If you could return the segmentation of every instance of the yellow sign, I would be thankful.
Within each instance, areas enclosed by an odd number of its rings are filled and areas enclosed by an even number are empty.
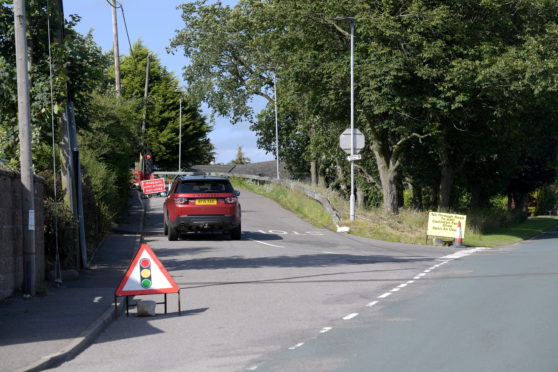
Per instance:
[[[459,220],[461,223],[461,231],[463,239],[465,234],[466,220],[466,215],[450,214],[446,213],[430,212],[429,214],[427,236],[432,236],[456,238],[457,224]]]

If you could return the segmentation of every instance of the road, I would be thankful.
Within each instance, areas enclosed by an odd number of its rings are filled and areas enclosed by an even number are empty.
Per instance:
[[[446,257],[457,250],[445,247],[412,246],[365,239],[317,228],[301,220],[269,199],[242,190],[240,198],[243,209],[243,235],[241,241],[232,241],[222,234],[205,234],[170,243],[162,234],[162,198],[150,198],[146,227],[146,240],[181,288],[183,315],[178,317],[176,295],[169,295],[169,313],[165,316],[160,305],[157,310],[159,315],[149,318],[132,316],[119,318],[84,352],[56,369],[62,371],[119,371],[130,369],[141,371],[155,370],[170,371],[240,371],[279,368],[284,359],[310,350],[307,346],[356,327],[355,331],[367,327],[366,321],[394,299],[395,303],[421,298],[434,284],[424,279],[435,271],[442,272],[456,261]]]
[[[509,247],[480,252],[464,260],[454,261],[422,280],[429,288],[416,297],[387,301],[352,324],[333,330],[325,337],[318,338],[298,349],[276,354],[260,365],[257,371],[380,371],[384,372],[407,371],[425,372],[438,371],[467,372],[471,371],[532,372],[558,371],[558,295],[558,251],[557,246],[558,230],[553,230],[536,239]]]

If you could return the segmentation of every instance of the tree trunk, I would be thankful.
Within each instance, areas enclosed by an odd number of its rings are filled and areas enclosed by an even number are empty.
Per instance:
[[[311,186],[317,186],[317,178],[318,180],[317,171],[317,164],[316,160],[311,160],[310,164],[311,182]]]
[[[362,209],[365,207],[365,195],[362,189],[358,188],[356,191],[356,200],[357,208]]]
[[[336,160],[336,172],[337,178],[339,182],[339,186],[342,192],[345,193],[347,192],[348,188],[347,184],[345,181],[342,165],[340,164],[339,160]]]
[[[399,210],[398,195],[397,183],[398,169],[399,164],[383,154],[379,151],[378,146],[373,146],[373,150],[375,155],[379,173],[383,197],[383,208],[385,213],[392,214],[398,214]]]
[[[441,177],[438,201],[438,211],[443,211],[449,209],[450,203],[451,191],[454,183],[455,175],[455,170],[448,165],[450,164],[442,165],[441,173]]]

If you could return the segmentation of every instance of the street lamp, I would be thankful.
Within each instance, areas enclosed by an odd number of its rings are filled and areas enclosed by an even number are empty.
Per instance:
[[[178,168],[178,172],[181,172],[181,159],[182,155],[181,146],[182,140],[181,142],[182,130],[182,101],[183,97],[182,95],[182,91],[180,91],[179,110],[179,153]]]
[[[276,147],[276,173],[278,181],[280,179],[279,164],[279,144],[278,127],[278,123],[277,92],[277,88],[276,73],[274,73],[274,94],[275,116],[275,125]]]
[[[355,141],[354,116],[354,35],[356,19],[353,17],[338,17],[333,20],[350,21],[350,114],[351,136],[351,159],[355,154],[355,147],[354,149]],[[350,220],[355,221],[355,207],[354,174],[354,160],[350,160],[351,168],[351,180],[350,203]]]

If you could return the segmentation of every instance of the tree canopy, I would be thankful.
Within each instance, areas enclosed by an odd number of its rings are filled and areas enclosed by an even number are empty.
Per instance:
[[[191,62],[184,70],[184,76],[198,99],[203,100],[219,114],[251,120],[260,146],[268,151],[273,148],[274,105],[273,78],[277,77],[277,101],[279,109],[281,156],[295,175],[315,171],[312,178],[345,190],[348,165],[337,144],[339,135],[349,124],[349,15],[355,21],[355,75],[356,125],[367,137],[367,146],[357,167],[369,200],[376,200],[377,191],[382,192],[384,211],[396,214],[402,203],[402,189],[412,189],[418,207],[443,209],[488,205],[490,198],[499,194],[518,199],[540,186],[554,181],[558,133],[556,96],[558,69],[558,2],[547,0],[513,1],[486,0],[464,1],[428,0],[325,0],[320,2],[291,0],[241,0],[233,7],[198,0],[182,5],[184,28],[178,31],[172,43],[173,48],[182,48]],[[270,104],[257,117],[248,105],[253,95],[265,97]],[[457,192],[469,195],[466,206]]]

